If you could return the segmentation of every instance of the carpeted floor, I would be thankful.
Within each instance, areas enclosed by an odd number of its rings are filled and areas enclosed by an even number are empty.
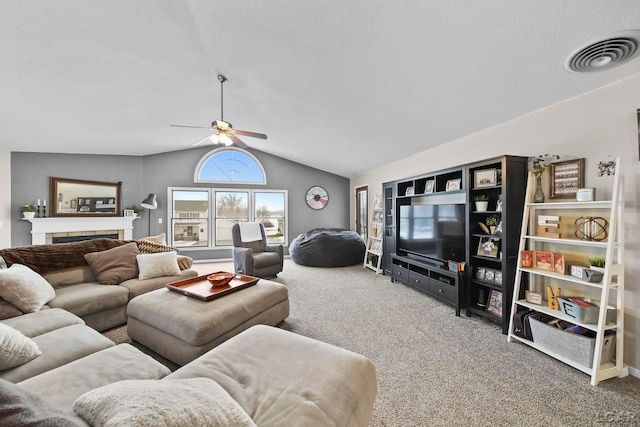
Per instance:
[[[539,426],[640,425],[640,379],[632,377],[608,380],[595,387],[591,386],[587,375],[522,344],[509,343],[496,325],[473,317],[456,317],[453,308],[401,284],[391,283],[388,276],[378,275],[360,265],[331,269],[299,266],[287,258],[283,272],[275,280],[290,288],[291,316],[279,327],[363,354],[373,361],[377,368],[378,393],[370,426]],[[210,271],[229,270],[228,264],[195,264],[202,275]],[[121,342],[128,339],[125,326],[105,333],[114,341]]]

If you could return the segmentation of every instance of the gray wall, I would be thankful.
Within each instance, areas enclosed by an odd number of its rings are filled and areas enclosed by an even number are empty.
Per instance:
[[[129,156],[83,155],[15,152],[11,153],[12,224],[11,243],[13,247],[31,244],[30,223],[21,220],[20,206],[40,198],[49,200],[49,177],[56,177],[115,182],[122,181],[122,206],[138,205],[150,193],[158,194],[158,209],[152,212],[151,235],[167,231],[167,187],[193,187],[210,188],[214,185],[194,184],[194,169],[201,158],[215,147],[209,146],[195,149],[184,150],[141,157]],[[288,190],[289,242],[299,234],[314,228],[324,227],[349,228],[349,179],[258,151],[248,149],[263,164],[267,178],[267,185],[259,187],[267,189]],[[329,203],[323,210],[317,211],[310,209],[305,202],[306,189],[314,185],[324,186],[329,194]],[[195,250],[180,251],[196,259],[231,258],[231,250]],[[149,211],[142,209],[138,220],[134,221],[134,239],[149,235]],[[245,185],[222,184],[222,188],[250,188]],[[161,217],[163,224],[157,223]]]

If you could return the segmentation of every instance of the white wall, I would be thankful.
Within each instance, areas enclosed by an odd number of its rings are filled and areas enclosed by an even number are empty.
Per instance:
[[[4,151],[0,150],[0,182],[4,183],[4,185],[0,185],[0,249],[11,247],[11,162],[11,153],[8,151]]]
[[[637,261],[640,257],[640,251],[638,226],[640,217],[638,209],[640,184],[639,138],[636,111],[640,106],[640,72],[630,77],[600,89],[560,103],[496,126],[372,170],[351,180],[351,189],[365,183],[369,185],[371,197],[369,206],[373,207],[373,197],[382,192],[382,183],[505,154],[531,156],[548,153],[561,155],[561,160],[573,158],[586,158],[585,178],[587,187],[596,187],[597,199],[603,200],[611,197],[612,177],[597,177],[597,163],[621,156],[625,198],[624,225],[626,245],[625,262],[625,362],[636,376],[640,376],[640,354],[637,336],[640,331],[640,267]],[[354,219],[352,203],[351,210]]]

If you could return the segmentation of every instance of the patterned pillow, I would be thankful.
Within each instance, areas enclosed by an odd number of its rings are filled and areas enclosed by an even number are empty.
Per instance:
[[[137,246],[138,244],[138,249],[141,254],[149,254],[174,251],[178,253],[178,249],[153,242],[146,240],[142,239],[136,241]]]

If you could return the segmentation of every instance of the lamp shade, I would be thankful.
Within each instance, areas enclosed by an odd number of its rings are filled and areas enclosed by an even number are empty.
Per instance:
[[[157,195],[152,193],[150,193],[146,199],[141,202],[141,206],[144,208],[148,209],[153,210],[157,208],[157,200],[156,202]]]

